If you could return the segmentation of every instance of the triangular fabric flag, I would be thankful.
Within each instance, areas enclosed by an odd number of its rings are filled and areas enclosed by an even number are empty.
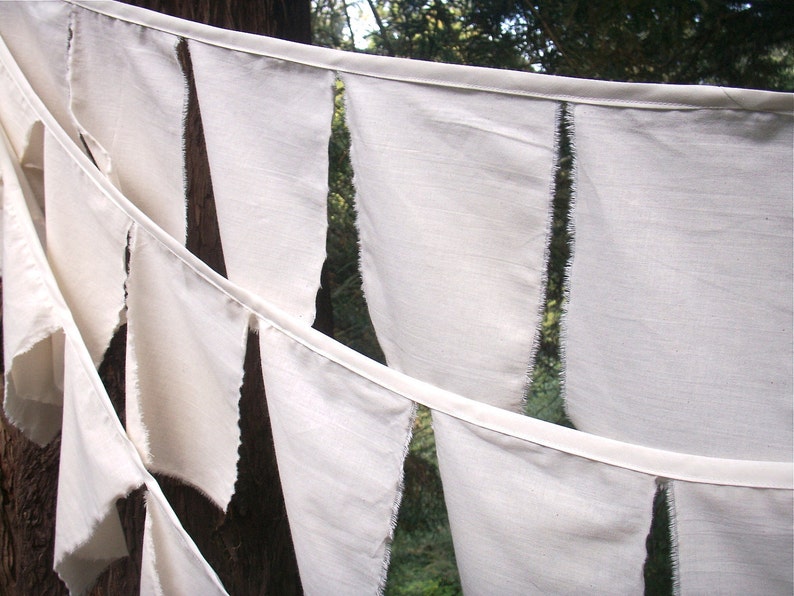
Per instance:
[[[144,483],[145,473],[114,412],[107,396],[87,357],[82,361],[71,343],[75,340],[70,337],[65,346],[64,404],[56,519],[54,567],[72,593],[82,593],[113,560],[128,555],[126,543],[116,507],[116,502]]]
[[[783,490],[672,482],[671,515],[676,549],[676,580],[680,594],[793,594],[794,586],[794,493],[790,490]]]
[[[127,287],[128,325],[127,340],[126,415],[127,431],[150,469],[179,478],[204,492],[220,508],[225,510],[234,491],[240,438],[238,405],[248,330],[249,312],[193,270],[137,224],[131,233],[131,254]]]
[[[177,241],[184,242],[186,231],[184,168],[183,163],[183,122],[186,99],[186,85],[176,54],[177,37],[152,29],[110,18],[75,6],[70,52],[71,109],[79,123],[84,140],[100,170],[139,208]]]
[[[652,505],[656,484],[654,477],[554,450],[474,425],[434,411],[433,426],[436,434],[439,464],[458,566],[464,592],[474,594],[574,594],[591,593],[636,594],[643,592],[643,566],[646,555],[645,541],[651,525]]]
[[[315,303],[326,246],[328,172],[328,149],[334,101],[333,96],[334,72],[190,41],[190,51],[202,117],[223,249],[229,279],[309,323],[314,319]]]
[[[74,140],[78,138],[73,119],[69,110],[68,57],[71,6],[65,2],[38,2],[12,1],[0,3],[0,34],[31,87],[53,115],[56,120]]]
[[[465,396],[509,409],[519,411],[524,397],[543,300],[546,265],[544,255],[550,221],[550,191],[554,172],[556,103],[524,97],[344,74],[346,116],[351,135],[351,156],[355,177],[363,284],[371,318],[389,365],[410,375]]]
[[[48,267],[27,206],[24,177],[12,157],[5,136],[0,134],[0,171],[3,181],[3,328],[5,381],[4,408],[7,417],[32,440],[45,445],[57,435],[61,424],[63,373],[63,318],[66,308],[53,292],[54,280],[45,278]]]
[[[52,135],[45,136],[45,193],[47,205],[46,229],[47,233],[47,252],[53,272],[95,364],[99,364],[118,325],[125,301],[124,283],[126,279],[125,256],[128,230],[131,224],[129,218],[116,207],[109,200]]]
[[[735,110],[697,110],[627,109],[577,105],[574,110],[576,193],[573,220],[574,254],[570,271],[570,297],[565,318],[567,409],[577,428],[600,435],[668,450],[725,458],[790,461],[794,444],[792,388],[792,317],[794,144],[793,115]]]
[[[140,594],[150,596],[165,596],[181,594],[206,596],[227,594],[216,574],[206,562],[157,487],[150,483],[146,498],[146,515],[143,544]]]
[[[264,321],[260,320],[262,368],[280,476],[303,588],[307,594],[371,594],[380,592],[385,583],[391,537],[401,493],[403,463],[410,438],[415,406],[412,401],[359,376]]]

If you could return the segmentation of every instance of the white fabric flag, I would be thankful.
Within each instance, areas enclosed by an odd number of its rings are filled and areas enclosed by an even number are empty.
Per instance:
[[[190,50],[204,129],[223,250],[229,279],[309,323],[314,319],[316,294],[320,284],[320,273],[325,256],[327,217],[328,149],[333,109],[334,72],[274,59],[191,42]]]
[[[83,8],[75,8],[70,58],[71,108],[93,157],[102,172],[137,206],[169,234],[181,242],[185,240],[186,227],[183,155],[183,125],[186,86],[176,53],[177,37],[94,13]]]
[[[541,310],[555,145],[555,103],[515,96],[377,79],[345,74],[344,79],[354,168],[363,283],[372,321],[389,365],[418,378],[473,399],[514,410],[521,409]]]
[[[643,567],[646,556],[645,542],[651,524],[653,499],[656,488],[654,477],[585,459],[472,425],[444,414],[434,413],[439,462],[457,562],[464,592],[472,594],[637,594],[643,592]]]
[[[26,200],[35,200],[38,208],[31,208],[31,215],[39,231],[43,230],[43,218],[41,214],[43,207],[43,182],[42,171],[43,127],[29,102],[15,82],[11,74],[3,64],[0,68],[0,104],[3,108],[0,112],[0,122],[8,139],[12,156],[17,162],[31,188],[32,194]]]
[[[125,256],[130,219],[109,201],[109,200],[52,135],[45,136],[45,188],[47,207],[46,227],[47,233],[47,252],[53,272],[95,364],[99,364],[121,319],[125,300],[124,284],[126,279]]]
[[[794,120],[791,115],[721,110],[673,111],[611,108],[579,105],[574,108],[577,192],[574,214],[574,255],[570,272],[570,298],[565,323],[567,408],[577,427],[588,432],[663,449],[724,458],[790,461],[793,447],[792,360],[792,206],[794,182]]]
[[[132,231],[130,268],[127,303],[128,309],[126,420],[128,432],[150,469],[179,478],[201,490],[224,511],[234,491],[240,438],[238,405],[247,337],[249,312],[194,272],[137,224]]]
[[[145,473],[115,414],[100,382],[89,362],[81,361],[70,339],[66,343],[65,358],[64,403],[56,518],[54,567],[72,593],[83,593],[112,561],[128,554],[125,538],[116,507],[116,502],[144,483]]]
[[[68,53],[70,32],[69,23],[72,7],[64,2],[6,1],[0,3],[0,34],[32,88],[60,124],[74,140],[78,138],[72,117],[69,110],[69,90],[67,74]]]
[[[410,438],[414,411],[413,402],[357,375],[260,320],[262,368],[280,475],[303,588],[307,594],[374,594],[381,590],[385,582],[392,530],[401,494],[402,467]]]
[[[207,564],[167,503],[158,488],[150,484],[146,499],[146,515],[143,544],[140,594],[148,596],[165,596],[181,594],[206,596],[227,594],[215,572]]]
[[[673,525],[677,547],[677,581],[681,594],[771,594],[789,595],[794,592],[794,493],[789,490],[720,486],[674,482],[672,486]]]
[[[63,373],[63,345],[62,318],[65,306],[53,293],[53,281],[45,278],[46,261],[28,210],[25,194],[30,194],[22,174],[10,155],[11,150],[5,140],[4,135],[0,135],[0,170],[3,180],[3,326],[5,385],[4,408],[7,417],[32,440],[45,445],[57,435],[61,424]]]

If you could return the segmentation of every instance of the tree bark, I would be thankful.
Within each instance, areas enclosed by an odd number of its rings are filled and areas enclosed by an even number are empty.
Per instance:
[[[241,444],[236,490],[227,512],[220,511],[198,491],[174,479],[157,477],[183,524],[231,594],[298,594],[302,592],[276,462],[263,384],[257,337],[249,332],[240,405]],[[2,418],[0,429],[0,594],[66,594],[66,588],[52,569],[55,513],[60,438],[43,449],[31,443]],[[310,42],[310,1],[264,0],[256,3],[239,0],[133,0],[129,3],[209,24],[306,43]],[[200,114],[187,45],[183,40],[178,47],[180,60],[188,82],[189,97],[185,136],[188,226],[187,247],[220,274],[226,273]],[[131,555],[114,563],[102,574],[90,592],[95,595],[137,594],[139,589],[144,510],[142,488],[117,503]],[[123,424],[126,326],[121,327],[113,339],[99,372]],[[329,292],[324,279],[317,300],[318,313],[315,326],[330,335],[333,324]]]

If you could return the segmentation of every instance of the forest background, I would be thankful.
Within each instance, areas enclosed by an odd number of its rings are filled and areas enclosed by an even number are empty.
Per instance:
[[[409,58],[605,80],[718,85],[788,91],[794,90],[794,3],[790,0],[729,1],[712,0],[126,0],[133,4],[217,25],[345,50]],[[190,533],[231,594],[300,594],[301,589],[275,462],[255,337],[250,338],[240,405],[242,442],[237,490],[227,513],[218,511],[193,489],[167,478],[157,478]],[[42,449],[32,444],[4,421],[0,426],[0,594],[64,594],[66,589],[52,570],[52,545],[59,439]],[[461,593],[436,458],[429,412],[420,410],[405,467],[405,488],[392,550],[387,594],[453,595]],[[315,326],[369,357],[384,361],[367,312],[358,269],[358,240],[355,222],[355,194],[344,111],[344,88],[338,83],[330,147],[328,256]],[[524,413],[557,424],[571,425],[564,413],[559,321],[565,305],[565,270],[575,238],[570,237],[571,173],[575,158],[569,131],[562,122],[554,198],[554,218],[550,242],[546,295],[538,350],[527,393]],[[186,134],[189,227],[187,247],[222,275],[225,271],[195,90],[191,85]],[[139,490],[117,503],[131,556],[112,564],[90,594],[137,594],[143,524],[143,493]],[[672,571],[666,502],[661,492],[656,499],[645,570],[646,594],[672,594]],[[125,326],[121,326],[98,372],[123,418]],[[189,83],[193,75],[189,53],[180,45],[180,61]]]

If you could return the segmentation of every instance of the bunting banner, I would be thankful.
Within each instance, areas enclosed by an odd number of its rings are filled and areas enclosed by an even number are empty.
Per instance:
[[[234,491],[240,440],[238,407],[250,313],[187,267],[140,226],[134,225],[131,234],[130,274],[127,283],[128,328],[127,335],[126,417],[127,431],[150,469],[179,478],[204,492],[220,508],[225,510]]]
[[[186,82],[176,53],[177,37],[101,15],[89,10],[73,8],[69,70],[71,110],[80,126],[80,133],[93,159],[101,171],[137,206],[169,234],[183,243],[186,235],[185,190],[183,158],[183,123],[186,104]]]
[[[355,374],[319,354],[265,320],[259,320],[263,375],[280,476],[304,591],[308,594],[379,594],[385,585],[391,539],[401,497],[403,464],[411,435],[415,406],[413,402]]]
[[[669,489],[677,588],[684,592],[792,592],[792,458],[792,95],[723,89],[611,84],[364,57],[220,31],[115,3],[73,1],[72,9],[71,101],[98,171],[30,87],[0,40],[0,120],[15,139],[2,155],[6,412],[30,437],[47,442],[61,429],[61,388],[65,388],[56,565],[73,590],[87,588],[109,560],[124,553],[113,502],[143,482],[148,490],[141,583],[144,593],[224,593],[221,583],[182,527],[146,467],[190,482],[225,510],[234,489],[239,438],[238,403],[248,326],[258,329],[267,403],[303,589],[308,593],[378,592],[384,586],[405,458],[416,403],[432,409],[442,480],[463,587],[471,593],[639,593],[654,494],[660,485]],[[357,186],[363,274],[372,317],[392,368],[384,367],[310,328],[307,302],[317,284],[300,288],[295,276],[243,272],[254,245],[238,245],[240,283],[222,278],[185,249],[174,219],[136,206],[125,178],[167,189],[182,166],[165,139],[161,171],[145,161],[161,153],[135,136],[134,114],[154,112],[165,137],[185,89],[175,50],[178,38],[188,39],[203,109],[222,112],[210,80],[225,68],[229,86],[249,67],[255,81],[243,87],[266,104],[280,96],[257,88],[306,81],[308,106],[331,100],[334,76],[344,80]],[[582,432],[518,415],[539,323],[560,101],[572,105],[575,154],[574,254],[565,335],[567,404]],[[119,319],[129,233],[126,436],[93,368]],[[293,164],[275,157],[272,134],[248,141],[256,163],[243,190]],[[43,166],[49,255],[91,345],[88,352],[42,250],[44,223],[34,177]],[[296,126],[315,151],[327,133],[327,112]],[[227,163],[210,159],[226,208],[235,211]],[[282,207],[312,215],[320,188],[308,185],[304,201]],[[222,147],[225,116],[215,116],[207,146]],[[278,124],[241,109],[242,123],[277,131]],[[178,93],[145,104],[152,87],[182,84]],[[123,121],[114,144],[103,119],[112,113]],[[305,240],[316,245],[323,222],[309,218]],[[92,68],[101,48],[122,66]],[[313,246],[300,253],[306,268],[319,253]],[[182,190],[149,196],[158,204]],[[87,324],[90,307],[102,314]],[[80,291],[96,293],[81,305]]]
[[[331,129],[334,76],[331,72],[190,41],[190,53],[201,112],[224,256],[229,279],[279,306],[310,324],[314,321],[316,296],[320,283],[320,273],[325,257],[328,180],[328,147]]]
[[[126,274],[125,257],[130,220],[118,210],[112,207],[98,188],[92,183],[59,143],[48,132],[45,136],[45,164],[44,175],[47,210],[46,224],[47,254],[56,279],[95,364],[99,365],[114,333],[124,319]]]
[[[547,101],[386,80],[345,74],[346,116],[351,136],[351,159],[355,174],[357,219],[360,234],[362,279],[370,315],[388,364],[410,375],[465,396],[517,411],[523,402],[543,303],[546,244],[550,222],[552,177],[554,172],[556,103]]]
[[[24,175],[11,155],[11,150],[4,134],[0,143],[0,171],[3,183],[3,295],[4,407],[5,415],[32,440],[42,445],[49,443],[57,434],[61,425],[63,378],[63,340],[62,323],[59,311],[66,308],[53,291],[53,284],[42,275],[44,256],[31,249],[32,242],[38,242],[38,235],[28,210],[37,206],[30,196],[32,192],[25,183]]]
[[[744,110],[638,110],[579,105],[573,110],[577,186],[573,222],[575,242],[570,274],[570,297],[565,318],[566,394],[568,413],[578,428],[592,433],[659,448],[724,458],[789,460],[794,449],[792,292],[793,282],[794,118],[791,114],[760,113]]]
[[[145,475],[107,397],[101,397],[104,391],[97,376],[90,376],[80,361],[71,342],[67,340],[65,352],[64,408],[57,498],[54,567],[73,594],[80,594],[93,584],[97,577],[111,562],[128,554],[126,542],[115,504],[145,482]]]

